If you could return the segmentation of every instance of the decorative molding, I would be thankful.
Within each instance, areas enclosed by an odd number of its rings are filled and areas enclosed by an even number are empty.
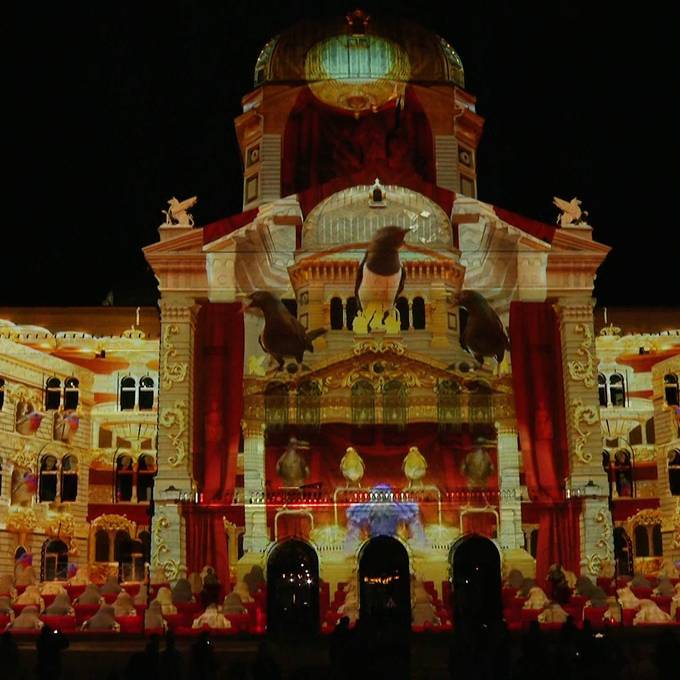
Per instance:
[[[23,507],[11,507],[6,518],[6,530],[14,533],[23,534],[32,532],[38,526],[38,518],[33,508]]]
[[[586,387],[591,388],[595,386],[595,371],[592,351],[593,345],[593,335],[589,326],[580,322],[574,329],[575,332],[583,335],[584,339],[575,354],[585,358],[583,361],[578,360],[568,361],[568,368],[571,379],[578,382],[583,382]]]
[[[198,307],[192,298],[173,298],[162,297],[160,302],[161,316],[162,323],[182,322],[185,323],[193,321]]]
[[[136,533],[136,523],[123,515],[113,514],[104,514],[97,517],[91,524],[91,531],[93,535],[97,530],[112,531],[127,531],[131,538],[135,537]]]
[[[635,527],[640,525],[645,526],[652,526],[657,524],[661,525],[663,521],[662,511],[656,507],[655,509],[644,509],[639,511],[634,515],[628,518],[627,522],[631,530],[631,535],[633,532]]]
[[[173,407],[165,407],[161,409],[159,419],[160,425],[165,428],[169,428],[177,427],[177,432],[173,434],[168,433],[168,436],[177,453],[173,456],[168,456],[168,464],[172,467],[177,467],[186,459],[186,448],[185,443],[182,439],[183,434],[186,432],[187,426],[186,402],[182,400],[176,400]]]
[[[188,368],[188,364],[184,362],[170,361],[177,356],[177,350],[170,338],[171,335],[177,335],[179,331],[178,327],[173,324],[167,324],[164,329],[162,340],[162,348],[161,379],[163,388],[170,390],[174,384],[181,384],[186,378]]]
[[[60,539],[62,538],[71,539],[75,533],[75,519],[71,513],[63,512],[49,516],[46,520],[44,527],[45,534],[50,537]]]
[[[611,545],[611,538],[613,530],[608,513],[601,508],[595,517],[595,522],[601,525],[601,530],[600,535],[595,545],[595,552],[587,557],[587,567],[590,573],[594,576],[598,576],[601,572],[606,563],[613,563],[613,553]]]
[[[4,388],[5,395],[10,398],[13,402],[17,403],[22,400],[31,403],[35,408],[39,408],[42,404],[43,400],[42,392],[37,389],[28,387],[22,384],[7,383]]]
[[[613,325],[611,322],[608,327],[603,327],[600,331],[600,336],[606,337],[609,336],[615,337],[619,337],[622,329]]]
[[[398,341],[378,339],[380,340],[365,340],[354,344],[353,351],[354,355],[360,356],[359,355],[370,352],[377,353],[385,353],[390,351],[399,356],[403,355],[405,351],[404,345]]]
[[[580,462],[587,464],[592,461],[592,453],[584,450],[592,432],[581,427],[581,423],[588,425],[593,425],[599,422],[599,415],[593,406],[585,406],[582,400],[576,398],[570,402],[573,409],[572,424],[576,434],[576,439],[574,445],[574,454]]]
[[[171,529],[171,524],[167,516],[161,511],[157,511],[157,515],[154,522],[153,535],[153,547],[151,555],[151,561],[152,567],[156,567],[160,566],[163,570],[167,581],[173,581],[179,578],[182,567],[179,562],[173,559],[164,559],[171,551],[166,542],[163,534]]]

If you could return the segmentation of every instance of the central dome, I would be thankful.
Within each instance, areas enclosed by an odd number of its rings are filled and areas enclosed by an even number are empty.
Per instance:
[[[391,18],[375,20],[358,10],[343,19],[339,18],[322,21],[302,21],[268,42],[259,56],[255,69],[255,86],[279,82],[297,83],[308,82],[316,97],[327,103],[349,110],[360,110],[379,106],[406,83],[446,82],[464,87],[463,65],[455,50],[443,39],[435,34],[409,22]]]

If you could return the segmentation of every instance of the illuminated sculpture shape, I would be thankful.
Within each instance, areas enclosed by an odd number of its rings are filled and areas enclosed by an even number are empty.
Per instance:
[[[351,504],[346,511],[348,527],[346,545],[349,549],[361,538],[362,534],[372,537],[377,536],[396,536],[402,527],[407,528],[410,534],[411,540],[418,544],[425,544],[425,536],[420,517],[420,510],[418,504],[414,502],[403,502],[395,500],[397,496],[389,484],[379,484],[371,489],[369,502]]]
[[[346,452],[340,462],[340,468],[344,478],[347,482],[347,487],[361,486],[360,481],[364,474],[365,466],[363,460],[356,450],[351,446],[346,449]]]

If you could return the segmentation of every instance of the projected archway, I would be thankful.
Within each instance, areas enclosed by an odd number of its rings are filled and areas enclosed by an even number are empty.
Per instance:
[[[407,551],[397,539],[387,536],[377,536],[369,540],[360,551],[359,560],[360,616],[361,620],[380,625],[393,625],[410,627],[411,617],[409,557]]]
[[[450,556],[452,571],[453,603],[454,621],[456,625],[475,625],[489,624],[499,620],[502,615],[501,588],[501,567],[499,551],[492,540],[477,534],[471,534],[462,537],[452,546]]]
[[[291,539],[276,545],[270,554],[267,564],[267,619],[268,631],[276,633],[311,633],[317,631],[319,624],[319,565],[316,553],[310,545],[300,540]]]

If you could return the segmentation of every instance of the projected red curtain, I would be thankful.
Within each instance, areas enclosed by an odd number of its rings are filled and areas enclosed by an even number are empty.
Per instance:
[[[537,579],[543,580],[551,563],[558,562],[568,569],[578,571],[580,558],[579,515],[580,507],[579,503],[564,501],[563,482],[569,471],[568,451],[563,386],[561,344],[557,314],[550,303],[512,302],[510,312],[510,333],[515,403],[526,482],[531,499],[538,504],[540,519],[537,552]]]
[[[199,571],[208,563],[215,568],[222,585],[229,584],[226,534],[223,525],[223,517],[231,500],[230,491],[234,489],[236,473],[236,459],[239,447],[242,406],[242,387],[244,340],[244,323],[240,303],[220,304],[209,303],[202,307],[197,323],[194,398],[197,406],[195,411],[199,416],[194,423],[194,474],[199,483],[205,507],[189,506],[185,508],[187,532],[187,563],[190,571]]]
[[[204,566],[209,565],[213,567],[222,587],[221,597],[229,587],[228,551],[224,526],[222,509],[217,507],[185,506],[184,511],[187,530],[187,567],[189,573],[195,572],[200,573]]]
[[[353,115],[340,112],[318,101],[308,88],[302,90],[287,122],[283,142],[281,183],[283,195],[298,193],[310,187],[362,171],[370,170],[372,183],[376,172],[385,184],[384,174],[413,174],[430,183],[436,183],[436,175],[433,140],[430,123],[413,89],[406,87],[403,110],[393,101],[377,112],[363,115],[357,119]]]

